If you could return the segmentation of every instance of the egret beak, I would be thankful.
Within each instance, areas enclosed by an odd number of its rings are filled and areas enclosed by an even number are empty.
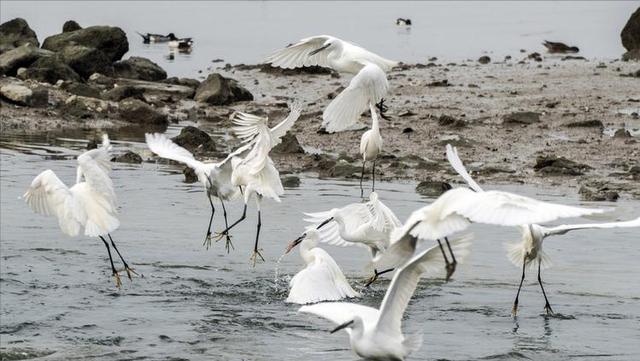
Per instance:
[[[338,326],[329,333],[334,333],[340,330],[350,326],[350,325],[354,323],[354,320],[353,320],[346,322]]]
[[[294,248],[301,243],[304,238],[306,237],[306,233],[303,233],[300,237],[289,243],[289,244],[285,252],[285,254],[287,254]]]
[[[330,43],[310,52],[309,55],[310,56],[312,56],[329,47],[331,45]]]
[[[319,229],[326,225],[327,223],[331,222],[334,218],[335,217],[331,217],[324,221],[315,228],[318,229]]]

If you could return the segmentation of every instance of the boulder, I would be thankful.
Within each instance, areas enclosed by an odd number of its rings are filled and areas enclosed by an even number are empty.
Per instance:
[[[594,127],[602,129],[604,129],[604,125],[601,120],[593,119],[591,120],[586,120],[571,122],[565,125],[568,127],[573,128],[581,128]]]
[[[197,153],[210,152],[215,151],[215,144],[212,138],[205,132],[195,127],[191,126],[187,126],[182,129],[179,135],[171,139],[176,143],[192,152]]]
[[[117,27],[103,26],[93,26],[86,28],[51,36],[45,39],[43,43],[42,48],[58,52],[62,51],[66,47],[70,45],[80,45],[100,50],[110,61],[114,62],[120,60],[125,53],[129,50],[129,44],[125,32],[121,29]]]
[[[85,83],[74,81],[66,81],[61,84],[60,88],[72,94],[81,96],[86,97],[97,98],[101,98],[101,91],[97,88]]]
[[[361,167],[355,166],[344,160],[339,160],[338,162],[334,162],[333,166],[327,169],[319,168],[319,175],[322,177],[333,177],[340,178],[344,177],[349,178],[356,177],[360,177],[361,173]]]
[[[456,128],[461,128],[466,126],[466,122],[463,120],[458,119],[448,115],[441,115],[438,119],[438,124],[441,126],[450,126]]]
[[[274,147],[272,150],[275,153],[298,154],[304,154],[305,152],[303,148],[298,141],[295,135],[291,132],[287,132],[281,139],[281,143]]]
[[[578,192],[582,200],[587,201],[607,201],[612,202],[616,201],[620,197],[617,191],[610,189],[606,186],[602,185],[588,184],[582,184]]]
[[[61,56],[62,60],[84,79],[88,79],[93,73],[101,73],[107,75],[113,75],[113,67],[109,58],[107,58],[103,52],[95,48],[79,45],[70,45],[63,48],[59,53]]]
[[[438,197],[442,194],[453,187],[448,183],[440,181],[427,180],[425,181],[421,181],[416,187],[416,192],[421,195],[428,197]]]
[[[636,49],[635,49],[628,51],[622,55],[622,60],[625,61],[630,61],[634,60],[636,61],[640,61],[640,48]]]
[[[62,31],[64,33],[70,32],[78,30],[81,30],[82,28],[76,21],[72,20],[68,20],[63,24]]]
[[[621,36],[622,46],[629,51],[636,50],[640,50],[640,6],[631,16],[624,27],[621,32]]]
[[[40,46],[35,33],[24,19],[20,18],[15,18],[0,25],[0,53],[7,51],[25,44],[30,44],[36,47]]]
[[[194,170],[188,166],[183,169],[183,174],[185,178],[184,182],[187,183],[194,183],[199,181],[198,177]]]
[[[97,73],[93,73],[88,79],[88,83],[89,83],[104,89],[114,87],[116,81],[112,78],[103,74]]]
[[[144,100],[144,89],[140,89],[129,85],[122,86],[116,86],[112,89],[107,91],[102,94],[102,99],[109,100],[118,102],[124,99],[129,98],[133,98],[141,100]]]
[[[478,60],[479,63],[482,64],[487,64],[491,62],[491,58],[488,56],[481,56]]]
[[[189,87],[193,89],[197,89],[201,82],[196,79],[186,78],[171,77],[164,80],[163,81],[163,82],[168,84],[185,86]]]
[[[80,77],[76,72],[57,57],[41,57],[32,64],[21,76],[23,78],[32,79],[41,82],[51,83],[55,85],[59,80],[80,81]]]
[[[127,151],[127,152],[118,156],[113,157],[111,160],[112,162],[125,163],[138,164],[142,163],[143,160],[141,156],[136,153],[131,151]]]
[[[167,124],[167,116],[149,105],[140,100],[132,98],[126,98],[118,103],[120,116],[123,120],[143,124]]]
[[[60,110],[63,115],[83,119],[92,118],[99,113],[106,113],[110,112],[115,108],[115,104],[99,99],[75,95],[73,95],[66,99]]]
[[[15,76],[18,69],[22,67],[28,67],[37,60],[42,57],[56,55],[53,52],[41,49],[28,43],[0,54],[0,75],[4,75]]]
[[[578,163],[563,157],[558,157],[554,155],[550,156],[538,156],[533,169],[537,172],[549,175],[568,175],[575,176],[584,174],[585,170],[586,171],[592,168],[587,165]]]
[[[167,73],[157,64],[146,58],[136,56],[117,62],[113,64],[115,75],[114,77],[135,79],[151,81],[157,81],[167,79]]]
[[[43,107],[48,104],[48,92],[45,88],[30,89],[29,87],[15,83],[10,83],[0,87],[0,96],[16,104],[26,106]]]
[[[516,112],[508,114],[503,117],[503,124],[524,124],[526,125],[540,122],[540,114],[535,112],[526,111],[522,112]]]
[[[290,188],[295,188],[300,186],[300,178],[296,176],[286,176],[281,178],[281,182],[283,186],[283,187]]]
[[[237,101],[248,101],[253,100],[253,96],[249,91],[238,84],[236,80],[232,79],[226,78],[217,73],[212,73],[197,87],[195,95],[195,100],[213,105],[227,105]]]
[[[194,94],[194,89],[188,86],[168,84],[163,82],[155,82],[140,80],[121,78],[116,79],[117,86],[128,86],[144,92],[145,96],[154,96],[162,98],[192,98]]]

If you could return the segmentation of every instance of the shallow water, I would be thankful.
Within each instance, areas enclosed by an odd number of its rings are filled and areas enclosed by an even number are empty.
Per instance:
[[[265,201],[261,246],[267,261],[252,268],[249,263],[255,228],[255,212],[249,211],[248,219],[233,232],[234,249],[227,255],[221,242],[207,251],[202,246],[209,206],[198,184],[184,184],[180,167],[150,163],[139,165],[114,164],[113,178],[119,198],[122,227],[112,234],[124,256],[145,278],[123,279],[123,288],[118,292],[110,276],[107,256],[101,241],[82,237],[70,238],[62,236],[54,219],[34,214],[19,198],[35,175],[49,167],[67,184],[75,179],[75,156],[87,143],[68,134],[63,137],[0,138],[1,185],[0,344],[3,358],[28,351],[44,360],[206,360],[353,359],[345,333],[329,334],[330,323],[296,312],[297,306],[285,304],[287,281],[303,264],[296,251],[284,258],[279,267],[279,285],[274,284],[276,262],[290,240],[302,231],[301,212],[324,210],[358,200],[357,182],[303,178],[300,188],[288,189],[281,205]],[[532,273],[524,284],[518,320],[511,319],[510,312],[520,273],[506,258],[501,243],[519,238],[516,229],[472,226],[475,239],[472,256],[461,266],[449,284],[439,279],[422,281],[405,315],[404,332],[424,334],[424,346],[411,360],[555,359],[637,360],[640,356],[637,340],[640,336],[640,272],[637,230],[623,230],[575,232],[546,242],[546,249],[555,266],[542,274],[556,317],[542,317],[544,301]],[[617,206],[619,215],[639,215],[640,202],[623,200],[615,204],[578,202],[574,190],[500,186],[505,189],[553,201],[594,206]],[[403,220],[412,211],[430,200],[414,194],[414,183],[380,183],[379,195]],[[355,286],[360,289],[368,256],[363,249],[325,247]],[[130,147],[142,153],[141,136],[114,133],[116,153]],[[388,280],[373,285],[359,302],[376,307],[383,297]],[[232,220],[240,215],[240,204],[229,205]],[[217,216],[213,225],[219,230],[223,220]]]
[[[2,22],[18,16],[26,18],[42,42],[47,36],[59,33],[65,20],[74,19],[83,26],[98,25],[120,26],[127,34],[130,46],[129,55],[145,56],[157,62],[172,76],[198,76],[198,71],[223,64],[210,61],[221,58],[232,64],[260,62],[273,51],[304,37],[321,34],[330,34],[359,44],[388,58],[406,62],[426,62],[429,57],[435,56],[447,61],[473,60],[486,53],[496,60],[502,60],[507,54],[519,59],[521,49],[543,53],[546,49],[540,44],[545,40],[565,42],[579,47],[586,58],[618,59],[624,51],[620,39],[620,31],[638,4],[632,1],[574,1],[462,2],[377,1],[373,2],[297,2],[287,1],[215,2],[191,1],[170,2],[126,1],[111,2],[43,1],[2,1],[0,5],[0,18]],[[194,37],[195,45],[191,55],[177,54],[174,60],[167,59],[168,51],[166,44],[144,45],[136,32],[167,33],[172,32],[181,37]],[[397,17],[410,18],[414,24],[410,28],[395,26]]]

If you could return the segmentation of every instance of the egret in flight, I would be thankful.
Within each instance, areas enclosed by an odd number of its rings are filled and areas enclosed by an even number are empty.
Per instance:
[[[358,293],[352,289],[340,268],[332,257],[325,251],[317,246],[320,238],[320,234],[317,229],[310,228],[301,236],[289,244],[285,253],[289,253],[296,246],[300,245],[300,254],[307,266],[296,274],[290,281],[290,290],[286,302],[302,304],[314,303],[324,301],[336,301],[345,298],[359,297]]]
[[[418,350],[422,342],[421,335],[404,336],[401,329],[403,315],[415,290],[420,279],[423,275],[430,276],[442,268],[443,259],[437,245],[416,254],[396,271],[389,286],[379,309],[352,303],[336,302],[322,303],[300,307],[299,312],[314,314],[339,325],[331,331],[332,334],[344,328],[348,333],[352,350],[359,356],[366,359],[383,360],[404,360],[410,353]],[[450,241],[453,250],[460,255],[465,254],[470,244],[470,236]]]
[[[118,228],[120,223],[117,217],[116,204],[116,197],[112,181],[109,175],[111,169],[110,162],[110,154],[111,146],[108,136],[104,134],[101,147],[87,151],[77,157],[76,184],[69,188],[62,182],[52,170],[45,170],[34,179],[23,197],[33,211],[40,214],[55,216],[63,233],[70,236],[77,236],[84,227],[84,235],[90,237],[99,237],[107,249],[112,272],[117,287],[121,286],[120,276],[113,262],[110,246],[103,236],[108,236],[111,245],[120,258],[129,279],[133,279],[131,274],[137,274],[126,262],[117,248],[110,234]]]
[[[303,39],[282,49],[277,51],[268,57],[265,62],[277,67],[288,69],[309,66],[318,66],[331,68],[338,72],[344,73],[355,74],[349,85],[324,109],[322,126],[330,133],[344,131],[356,124],[361,113],[367,109],[370,103],[377,104],[382,112],[385,108],[383,99],[389,87],[386,75],[398,62],[386,59],[352,43],[327,35],[320,35]]]

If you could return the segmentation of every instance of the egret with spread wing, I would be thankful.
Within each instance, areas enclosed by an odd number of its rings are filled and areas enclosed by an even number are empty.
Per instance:
[[[418,350],[422,342],[421,335],[403,336],[401,328],[402,318],[405,311],[421,277],[432,275],[442,268],[442,258],[437,246],[435,246],[416,254],[401,267],[395,273],[379,309],[351,303],[337,302],[323,303],[300,307],[299,312],[310,313],[326,319],[338,325],[331,333],[336,332],[341,329],[346,329],[349,337],[352,350],[361,358],[380,360],[404,360],[407,355],[414,351]],[[451,241],[452,249],[462,255],[466,253],[470,243],[470,237],[465,237],[460,239]]]
[[[84,236],[101,238],[107,249],[113,275],[117,287],[121,286],[120,276],[114,265],[109,244],[103,236],[108,236],[111,244],[123,263],[128,279],[132,279],[131,274],[136,272],[126,262],[117,248],[110,234],[118,228],[121,222],[117,219],[116,198],[112,181],[109,176],[110,170],[110,155],[111,145],[106,133],[103,137],[102,146],[79,155],[77,159],[78,165],[76,179],[76,184],[69,188],[62,182],[52,170],[45,170],[34,179],[23,197],[33,211],[40,214],[55,216],[63,233],[70,236],[78,236],[84,227]]]
[[[236,225],[246,218],[246,206],[252,196],[255,195],[258,217],[255,244],[251,260],[255,264],[258,257],[264,261],[258,247],[261,225],[261,212],[260,207],[262,199],[266,197],[280,202],[280,196],[284,194],[284,189],[281,182],[278,171],[269,155],[272,148],[281,143],[281,139],[293,126],[301,113],[301,104],[295,102],[291,107],[289,115],[282,121],[272,128],[268,127],[268,118],[240,112],[234,113],[231,118],[235,125],[234,131],[251,148],[243,159],[232,159],[233,169],[231,176],[232,185],[244,188],[244,199],[245,207],[241,218],[221,232],[219,236],[225,235]]]
[[[211,242],[211,228],[215,210],[212,197],[217,197],[220,201],[222,206],[225,223],[225,227],[228,227],[227,212],[224,202],[235,199],[241,192],[240,188],[232,184],[231,179],[233,159],[244,156],[250,150],[250,145],[246,144],[229,154],[225,159],[220,162],[209,163],[196,160],[191,152],[173,142],[165,135],[157,133],[153,134],[148,133],[145,135],[147,145],[151,151],[161,157],[182,163],[193,169],[204,188],[211,208],[211,213],[205,237],[203,244],[208,248]],[[227,252],[232,246],[231,239],[228,233],[226,235],[226,246]]]
[[[522,267],[522,274],[516,297],[512,309],[513,316],[517,314],[519,294],[524,280],[527,266],[533,268],[537,268],[537,278],[545,300],[545,311],[552,314],[552,309],[548,300],[541,278],[541,270],[550,266],[550,262],[549,258],[543,250],[543,240],[547,237],[553,235],[561,235],[573,230],[588,229],[597,229],[631,227],[640,227],[640,218],[631,221],[621,222],[567,225],[563,225],[549,228],[536,224],[525,224],[517,225],[521,231],[522,237],[521,242],[507,245],[508,255],[511,262],[518,267]],[[448,144],[446,148],[447,159],[458,174],[462,176],[469,186],[476,192],[483,192],[483,190],[472,178],[464,166],[458,155],[457,149]]]
[[[276,52],[267,58],[266,62],[274,66],[288,69],[309,66],[329,67],[339,72],[355,74],[349,85],[324,109],[322,126],[330,133],[347,130],[356,124],[361,113],[367,109],[370,103],[378,104],[381,110],[385,109],[383,98],[388,91],[388,82],[385,74],[399,63],[383,58],[355,44],[327,35],[320,35],[303,39],[298,42]]]
[[[294,247],[300,245],[300,254],[307,266],[296,274],[290,281],[290,290],[286,302],[302,304],[306,304],[327,301],[336,301],[345,298],[351,298],[360,296],[357,292],[352,289],[340,268],[332,257],[325,251],[317,246],[320,235],[317,229],[310,228],[303,235],[290,243],[285,253],[289,253]]]

